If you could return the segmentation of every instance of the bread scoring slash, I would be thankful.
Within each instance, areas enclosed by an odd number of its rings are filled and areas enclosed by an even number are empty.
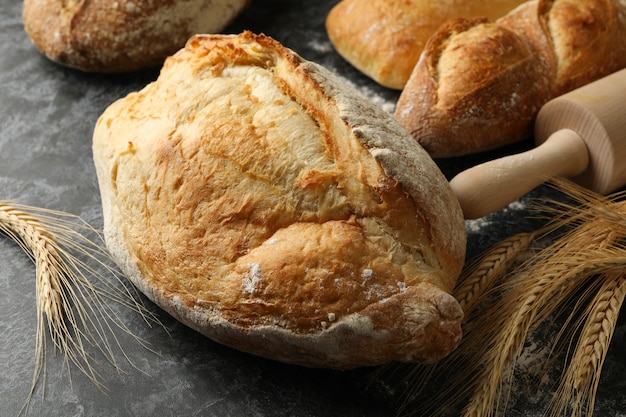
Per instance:
[[[321,66],[307,61],[269,37],[246,32],[239,35],[197,35],[190,39],[185,48],[166,60],[158,80],[112,104],[98,120],[93,136],[93,153],[102,197],[105,236],[109,249],[123,271],[149,298],[180,321],[220,343],[267,358],[305,366],[345,369],[401,361],[436,361],[454,349],[461,338],[462,309],[450,294],[465,260],[465,229],[461,210],[444,176],[429,156],[395,120]]]
[[[494,22],[483,19],[454,19],[441,26],[429,40],[397,103],[395,117],[434,158],[457,156],[487,151],[531,137],[536,116],[543,105],[552,99],[597,80],[626,67],[626,0],[529,0]]]
[[[328,14],[325,24],[328,37],[337,51],[341,55],[356,68],[383,86],[400,90],[404,88],[428,40],[439,27],[449,19],[460,17],[468,18],[481,17],[496,20],[520,4],[525,0],[449,0],[443,1],[421,0],[342,0],[335,5]]]

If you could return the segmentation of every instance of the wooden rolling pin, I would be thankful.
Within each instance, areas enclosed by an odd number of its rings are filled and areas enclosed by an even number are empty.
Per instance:
[[[482,217],[503,207],[522,196],[548,179],[559,177],[566,177],[583,186],[602,194],[607,194],[626,184],[626,68],[552,100],[545,104],[539,112],[535,124],[535,141],[538,146],[526,152],[501,158],[478,165],[458,174],[450,182],[467,219]]]

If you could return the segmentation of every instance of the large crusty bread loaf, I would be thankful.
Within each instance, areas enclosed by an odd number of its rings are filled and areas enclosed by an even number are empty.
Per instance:
[[[221,31],[246,7],[250,0],[69,0],[23,0],[23,21],[26,32],[37,49],[50,59],[58,63],[90,72],[123,72],[161,65],[166,57],[184,46],[189,37],[197,33],[216,33]]]
[[[441,24],[454,17],[486,17],[491,20],[500,18],[525,0],[450,0],[444,1],[422,0],[343,0],[332,8],[326,19],[326,29],[330,39],[338,53],[359,70],[380,84],[395,89],[403,89],[427,41]]]
[[[536,114],[545,103],[553,98],[626,67],[626,0],[531,0],[495,22],[461,19],[450,21],[433,35],[398,101],[395,116],[427,150],[434,157],[444,157],[485,151],[524,139],[531,135]]]
[[[148,297],[179,320],[218,342],[262,356],[304,366],[347,368],[397,361],[435,361],[450,352],[459,342],[462,310],[450,293],[464,262],[465,230],[461,210],[445,178],[424,150],[387,114],[318,65],[306,61],[270,38],[245,32],[240,35],[197,35],[166,62],[157,81],[111,105],[101,116],[94,131],[93,151],[102,198],[106,244],[123,270]]]

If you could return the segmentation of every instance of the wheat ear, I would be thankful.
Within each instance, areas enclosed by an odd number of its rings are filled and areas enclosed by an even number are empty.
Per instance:
[[[615,328],[620,309],[626,295],[626,276],[622,270],[603,274],[597,278],[599,290],[591,302],[581,320],[585,318],[576,347],[565,372],[556,395],[549,407],[549,414],[554,416],[563,415],[570,409],[570,417],[576,417],[593,414],[595,403],[595,397],[603,364],[606,357]]]
[[[447,357],[434,364],[415,365],[406,375],[403,379],[410,381],[410,388],[403,394],[406,398],[399,410],[405,415],[421,415],[438,416],[449,412],[446,407],[440,407],[439,404],[445,404],[451,408],[457,406],[463,396],[456,383],[461,384],[463,380],[469,383],[476,371],[467,365],[468,356],[473,352],[473,348],[467,346],[467,340],[465,336],[461,341],[459,347]],[[463,309],[465,316],[463,324],[464,333],[471,327],[472,314],[477,306],[486,301],[497,282],[501,280],[514,263],[519,261],[528,251],[531,243],[542,232],[539,230],[531,233],[520,233],[512,236],[500,242],[489,249],[483,254],[466,265],[453,294]],[[456,369],[455,384],[443,388],[429,396],[431,401],[422,404],[416,410],[408,411],[411,398],[415,398],[431,385],[437,378],[440,372],[445,372],[446,369]]]
[[[475,392],[465,412],[469,416],[485,416],[494,414],[507,399],[502,390],[504,380],[513,374],[513,370],[527,336],[541,323],[558,309],[572,302],[572,297],[584,289],[595,275],[622,268],[626,265],[626,253],[620,243],[626,234],[624,204],[616,203],[610,199],[586,193],[577,196],[575,187],[560,185],[581,203],[577,207],[562,205],[553,211],[554,217],[552,228],[557,229],[575,226],[510,277],[501,289],[500,301],[483,312],[475,324],[478,337],[468,336],[470,346],[485,346],[484,353],[473,359],[484,366],[475,381]]]
[[[516,272],[506,283],[513,288],[503,295],[501,300],[482,314],[481,321],[476,327],[482,334],[468,342],[477,346],[481,343],[486,347],[482,358],[476,360],[485,365],[476,380],[477,389],[466,410],[466,416],[487,416],[498,412],[501,402],[506,403],[507,396],[502,393],[503,382],[512,372],[527,337],[541,323],[561,307],[571,301],[571,297],[583,288],[591,277],[620,267],[626,264],[626,256],[611,248],[615,234],[608,228],[592,237],[584,227],[576,232],[563,237],[543,253],[542,259],[533,265]]]
[[[452,376],[446,376],[441,390],[420,403],[416,411],[416,415],[443,415],[448,404],[469,400],[464,410],[466,416],[489,416],[501,414],[506,409],[509,391],[505,388],[514,375],[515,366],[528,336],[543,322],[556,313],[566,313],[573,309],[552,348],[563,345],[559,338],[577,335],[565,328],[578,322],[576,318],[597,295],[594,310],[588,313],[590,330],[597,329],[598,319],[603,324],[602,332],[585,341],[581,338],[581,346],[594,346],[592,363],[600,365],[604,359],[603,351],[608,344],[613,312],[623,300],[624,288],[613,291],[608,287],[600,290],[603,278],[614,276],[614,271],[624,271],[626,266],[626,203],[618,201],[625,193],[604,197],[565,181],[555,181],[554,186],[571,197],[574,203],[552,201],[537,207],[549,221],[548,225],[538,233],[548,235],[553,242],[510,271],[499,256],[508,253],[509,239],[478,261],[487,263],[481,268],[480,263],[468,276],[468,282],[460,282],[455,294],[471,314],[464,323],[464,337],[456,351],[438,363],[436,373],[429,368],[427,378],[432,381],[437,373],[443,375],[452,372]],[[554,403],[568,406],[575,397],[574,407],[586,404],[588,414],[593,412],[593,405],[600,369],[594,365],[589,369],[587,358],[573,360],[577,363],[564,384],[569,391],[560,390]],[[578,352],[589,352],[589,347],[580,347]],[[607,299],[607,294],[613,294],[613,298]]]
[[[594,409],[595,397],[603,364],[606,357],[615,328],[617,320],[626,292],[626,275],[622,272],[605,274],[599,279],[604,280],[604,284],[595,298],[590,309],[589,319],[583,328],[579,346],[571,362],[573,366],[573,385],[576,391],[576,403],[575,408],[578,412],[580,416],[584,404],[589,411]]]
[[[44,326],[47,319],[54,344],[64,351],[63,344],[68,330],[65,324],[61,282],[61,274],[59,262],[59,252],[55,243],[51,236],[39,222],[27,213],[20,210],[9,204],[5,203],[0,206],[0,226],[1,230],[19,244],[32,258],[36,266],[37,332],[35,372],[31,391],[34,387],[42,369],[42,360],[45,350]]]
[[[134,336],[117,315],[110,302],[125,306],[142,315],[148,323],[159,322],[138,300],[134,293],[120,279],[100,241],[87,239],[82,232],[96,232],[92,228],[76,217],[63,213],[20,205],[10,201],[0,201],[0,231],[18,244],[32,259],[36,267],[36,296],[37,312],[36,359],[30,392],[22,412],[26,410],[40,378],[45,372],[46,326],[56,349],[64,354],[66,363],[72,363],[98,386],[104,390],[101,377],[93,364],[94,359],[86,347],[93,345],[116,370],[121,371],[114,349],[116,345],[126,360],[130,361],[123,352],[112,325],[133,336],[139,343],[148,348],[144,341]],[[104,269],[107,275],[100,273],[98,269]],[[82,261],[80,257],[85,257],[89,261]]]
[[[475,264],[467,268],[468,273],[463,276],[455,289],[453,294],[458,301],[467,317],[484,298],[487,292],[493,288],[495,282],[502,277],[515,261],[526,251],[538,232],[532,233],[520,233],[510,237],[502,241],[488,250]]]

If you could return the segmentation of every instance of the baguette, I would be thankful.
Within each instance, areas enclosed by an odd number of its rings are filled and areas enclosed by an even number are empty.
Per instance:
[[[454,17],[470,17],[484,16],[492,20],[501,17],[525,0],[449,0],[444,2],[427,0],[343,0],[331,9],[326,20],[327,33],[337,52],[355,67],[381,85],[394,89],[403,89],[428,39],[442,23]]]
[[[270,38],[245,32],[240,35],[199,35],[191,38],[184,49],[168,58],[157,81],[111,105],[100,117],[94,130],[93,153],[102,197],[105,236],[108,247],[123,271],[148,297],[180,321],[223,344],[264,357],[305,366],[346,369],[395,361],[435,361],[450,352],[460,341],[462,310],[450,293],[464,262],[465,230],[461,209],[445,178],[428,155],[393,118],[323,68],[302,58]]]
[[[126,72],[162,65],[165,58],[182,47],[190,36],[197,33],[212,33],[222,31],[247,5],[250,0],[150,0],[94,0],[90,1],[72,0],[23,0],[23,20],[25,31],[36,48],[49,59],[63,65],[89,72]]]
[[[540,108],[549,100],[626,67],[626,0],[531,0],[493,23],[482,19],[458,19],[447,22],[430,39],[423,53],[397,103],[395,117],[433,157],[447,157],[482,152],[531,137],[535,118]]]

